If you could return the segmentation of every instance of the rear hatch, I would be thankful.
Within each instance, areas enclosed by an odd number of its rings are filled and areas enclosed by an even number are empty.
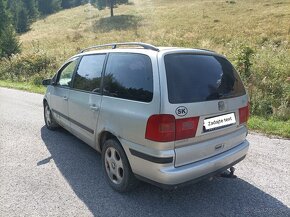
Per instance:
[[[202,160],[227,151],[243,142],[247,134],[247,130],[245,126],[248,116],[248,98],[244,87],[240,78],[231,63],[225,58],[210,52],[190,53],[170,53],[164,55],[164,64],[166,73],[167,87],[167,104],[162,108],[162,112],[175,115],[175,154],[176,152],[175,166],[180,166]]]

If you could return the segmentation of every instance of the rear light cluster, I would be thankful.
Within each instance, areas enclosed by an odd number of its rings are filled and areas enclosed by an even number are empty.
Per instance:
[[[240,124],[244,123],[248,123],[247,122],[250,116],[250,106],[248,102],[247,106],[243,107],[239,109],[239,120]]]
[[[160,142],[169,142],[188,138],[195,137],[196,131],[198,126],[199,118],[199,117],[186,118],[180,119],[175,119],[174,115],[166,114],[160,114],[158,115],[153,115],[148,119],[146,129],[145,138],[149,140]]]
[[[198,127],[199,117],[184,118],[180,119],[175,119],[175,115],[165,114],[161,114],[157,115],[153,115],[148,118],[146,129],[145,138],[152,141],[161,142],[168,142],[185,139],[195,137],[196,133]],[[247,122],[249,118],[250,114],[250,107],[248,102],[247,106],[243,107],[239,109],[239,123],[242,124]]]

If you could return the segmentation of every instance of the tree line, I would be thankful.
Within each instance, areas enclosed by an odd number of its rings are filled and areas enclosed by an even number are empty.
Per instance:
[[[88,1],[86,0],[0,0],[6,2],[6,9],[10,15],[11,21],[17,33],[23,33],[29,30],[30,24],[39,17],[48,15],[56,12],[62,9],[65,9],[73,7],[78,6]]]
[[[0,0],[0,58],[5,57],[9,57],[13,54],[20,52],[20,44],[17,38],[17,33],[21,34],[28,31],[32,22],[34,22],[37,18],[51,14],[56,12],[62,9],[65,9],[77,6],[87,2],[87,0]]]
[[[24,33],[28,31],[32,22],[34,22],[37,18],[45,16],[56,12],[62,9],[66,9],[78,6],[89,2],[94,5],[100,10],[107,7],[111,8],[111,16],[113,16],[113,8],[118,4],[124,4],[128,3],[128,0],[0,0],[0,57],[9,57],[13,54],[20,52],[20,45],[18,39],[17,41],[16,33]]]

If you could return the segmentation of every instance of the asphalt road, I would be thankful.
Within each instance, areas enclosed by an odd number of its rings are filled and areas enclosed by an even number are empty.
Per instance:
[[[143,183],[135,191],[125,194],[115,193],[106,183],[101,168],[100,154],[64,130],[52,132],[45,128],[43,118],[42,95],[0,88],[0,217],[15,216],[142,216],[247,216],[290,216],[290,140],[271,138],[256,134],[250,134],[248,138],[252,146],[246,159],[236,166],[237,179],[214,178],[212,181],[206,180],[199,183],[172,191],[168,191]]]

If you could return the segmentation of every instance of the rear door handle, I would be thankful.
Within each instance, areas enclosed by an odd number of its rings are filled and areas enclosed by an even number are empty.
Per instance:
[[[67,98],[69,97],[65,96],[64,95],[63,100],[67,101],[69,99]]]
[[[95,106],[96,105],[92,105],[91,104],[90,109],[94,111],[99,111],[99,107]]]

